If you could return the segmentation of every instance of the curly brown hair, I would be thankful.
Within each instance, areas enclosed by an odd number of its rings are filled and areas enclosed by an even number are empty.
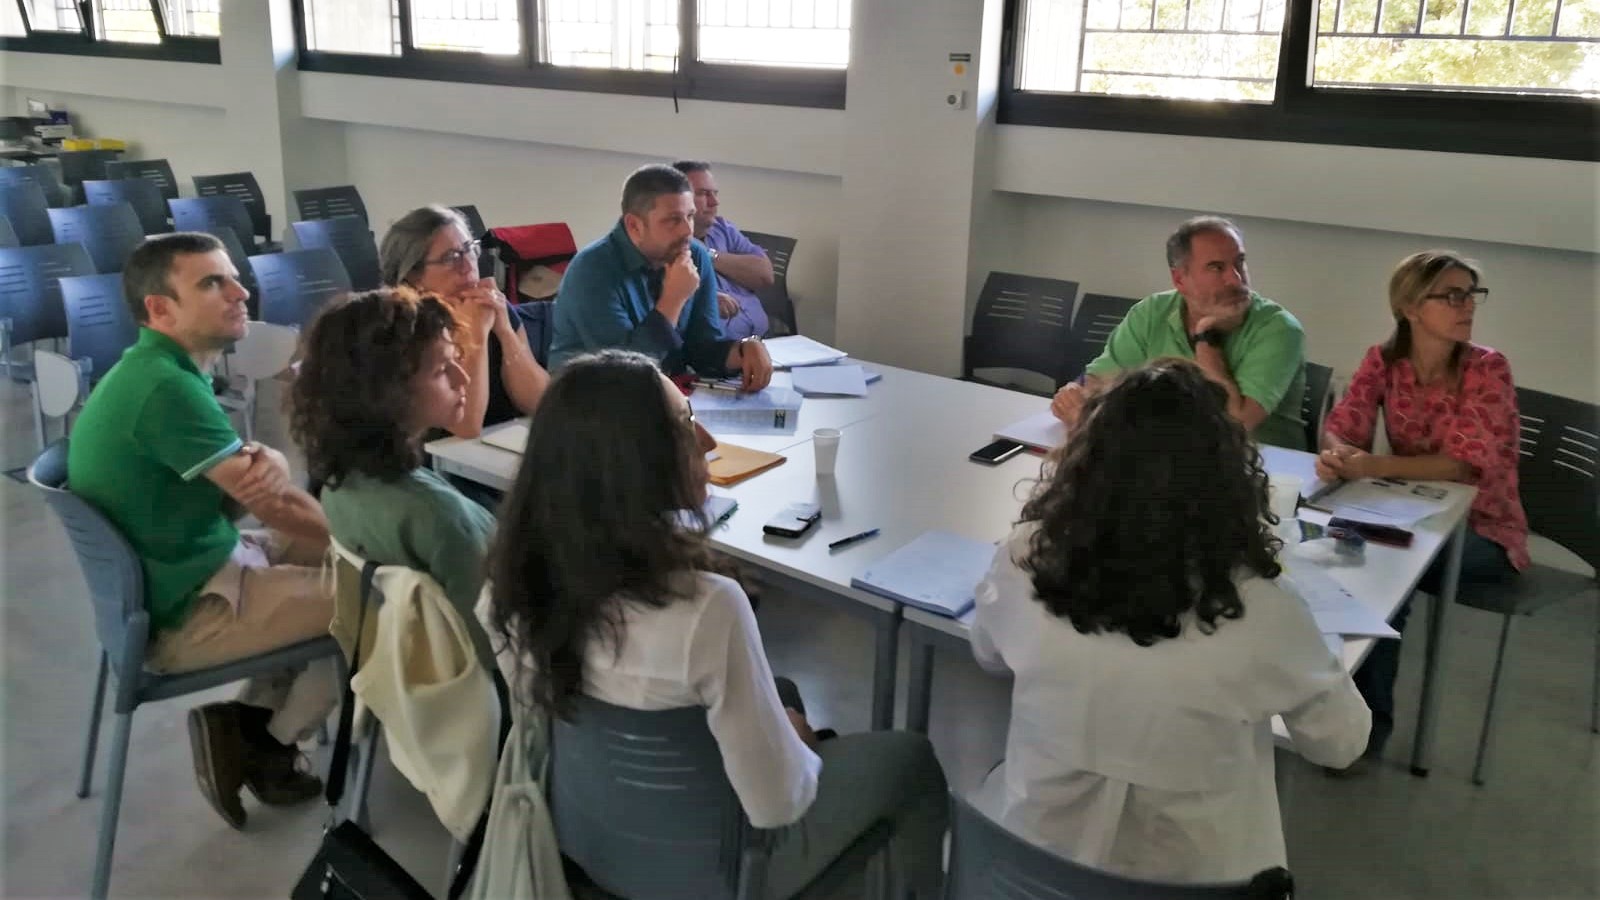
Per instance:
[[[1241,569],[1271,579],[1281,572],[1274,556],[1282,544],[1270,534],[1266,476],[1259,454],[1242,427],[1226,412],[1226,394],[1193,363],[1179,359],[1160,359],[1126,373],[1108,389],[1089,400],[1069,442],[1051,460],[1022,513],[1022,521],[1039,523],[1020,566],[1030,574],[1037,598],[1054,615],[1067,617],[1080,633],[1123,632],[1141,647],[1181,634],[1183,615],[1193,610],[1202,633],[1214,632],[1219,618],[1240,619],[1245,612],[1233,578]]]
[[[307,329],[301,341],[301,365],[287,399],[291,434],[305,454],[311,477],[335,488],[347,474],[358,473],[385,480],[397,479],[423,463],[421,444],[404,424],[411,402],[410,383],[431,343],[446,333],[457,339],[463,330],[448,305],[434,295],[385,289],[348,295],[322,309]]]

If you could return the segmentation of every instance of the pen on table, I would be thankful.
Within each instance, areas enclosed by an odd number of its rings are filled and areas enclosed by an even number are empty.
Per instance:
[[[830,543],[827,548],[831,551],[877,536],[880,532],[880,529],[875,528],[846,537]]]
[[[739,389],[736,385],[727,384],[722,382],[701,380],[696,382],[696,387],[716,391],[732,392],[737,393]]]

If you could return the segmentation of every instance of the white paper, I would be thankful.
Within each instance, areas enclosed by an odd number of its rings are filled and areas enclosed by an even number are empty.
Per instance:
[[[481,437],[480,442],[521,455],[524,451],[529,437],[529,428],[527,424],[520,422],[513,422]]]
[[[696,419],[706,428],[714,433],[731,434],[793,434],[796,430],[803,397],[793,389],[769,387],[761,391],[750,393],[704,390],[696,390],[691,401]]]
[[[785,368],[833,363],[845,357],[846,353],[813,340],[802,335],[792,335],[764,341],[764,343],[775,368]]]
[[[1418,522],[1447,508],[1447,503],[1437,497],[1439,489],[1425,484],[1382,482],[1369,479],[1347,483],[1324,498],[1337,516],[1368,522],[1410,528]]]
[[[1339,483],[1318,480],[1315,470],[1316,455],[1268,445],[1258,445],[1265,470],[1270,474],[1292,475],[1301,479],[1301,496],[1309,501],[1317,497],[1318,493],[1332,489]]]
[[[860,575],[852,579],[853,586],[942,615],[959,617],[972,608],[975,601],[975,588],[986,572],[995,554],[995,545],[940,531],[929,531],[868,566]]]
[[[1391,638],[1400,634],[1368,606],[1352,595],[1326,573],[1312,564],[1301,562],[1288,567],[1286,560],[1279,559],[1286,564],[1284,575],[1280,577],[1280,584],[1287,590],[1300,596],[1307,604],[1320,630],[1326,635]]]
[[[994,435],[998,439],[1007,439],[1041,450],[1052,450],[1065,443],[1067,436],[1066,427],[1048,410],[997,430]]]
[[[867,395],[867,382],[864,370],[858,365],[839,364],[798,368],[791,372],[793,388],[806,396],[818,394],[863,397]]]

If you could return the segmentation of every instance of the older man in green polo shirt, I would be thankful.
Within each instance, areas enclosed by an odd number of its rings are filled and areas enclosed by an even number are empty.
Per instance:
[[[1135,305],[1110,336],[1101,355],[1086,367],[1084,384],[1071,383],[1058,390],[1051,406],[1055,416],[1070,427],[1075,423],[1087,398],[1120,372],[1160,357],[1189,358],[1228,393],[1228,410],[1258,442],[1305,450],[1301,409],[1304,391],[1304,332],[1298,320],[1280,305],[1250,290],[1242,232],[1230,219],[1203,215],[1184,222],[1167,240],[1166,253],[1174,290],[1152,294]]]
[[[208,371],[225,347],[245,336],[247,294],[221,243],[208,234],[181,233],[149,238],[132,253],[123,272],[126,299],[140,328],[138,340],[92,391],[73,429],[68,456],[68,486],[113,521],[141,559],[151,632],[146,664],[157,671],[181,672],[240,659],[327,633],[334,605],[319,565],[328,545],[328,525],[316,500],[290,483],[287,463],[277,451],[240,440],[214,396]],[[241,828],[247,818],[238,794],[245,785],[264,803],[282,805],[313,799],[321,790],[320,780],[300,770],[297,742],[308,737],[332,710],[339,697],[331,659],[249,682],[238,702],[209,704],[189,711],[189,727],[197,780],[206,799],[231,826]],[[271,530],[240,533],[231,520],[247,510]]]

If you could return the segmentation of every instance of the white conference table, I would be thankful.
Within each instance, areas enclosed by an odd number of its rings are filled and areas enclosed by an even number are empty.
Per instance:
[[[806,398],[794,434],[716,434],[719,440],[785,455],[788,462],[728,488],[712,490],[738,500],[738,510],[709,536],[717,549],[758,567],[774,586],[867,619],[877,631],[871,723],[876,730],[892,727],[898,640],[902,621],[908,623],[913,648],[907,719],[909,727],[926,729],[933,642],[967,645],[967,627],[957,620],[921,612],[851,586],[851,579],[870,563],[932,528],[995,542],[1010,532],[1042,458],[1025,452],[995,467],[971,462],[967,454],[989,442],[996,430],[1046,408],[1045,398],[878,364],[867,364],[883,375],[864,398]],[[1450,508],[1416,526],[1413,547],[1401,550],[1369,544],[1362,566],[1329,569],[1335,580],[1386,618],[1400,606],[1441,549],[1450,548],[1451,560],[1440,600],[1430,607],[1426,661],[1412,771],[1424,775],[1432,736],[1436,674],[1444,612],[1454,600],[1466,511],[1476,491],[1469,486],[1439,484],[1449,491]],[[472,439],[446,438],[426,445],[437,469],[502,490],[510,489],[521,455]],[[820,525],[796,540],[764,535],[761,527],[785,505],[813,501],[823,509]],[[839,428],[842,433],[834,476],[816,476],[810,432],[821,427]],[[1262,449],[1269,470],[1309,476],[1313,455],[1267,447]],[[1344,644],[1344,662],[1352,670],[1371,648],[1372,640],[1349,640]],[[879,536],[830,553],[827,543],[875,527]]]

